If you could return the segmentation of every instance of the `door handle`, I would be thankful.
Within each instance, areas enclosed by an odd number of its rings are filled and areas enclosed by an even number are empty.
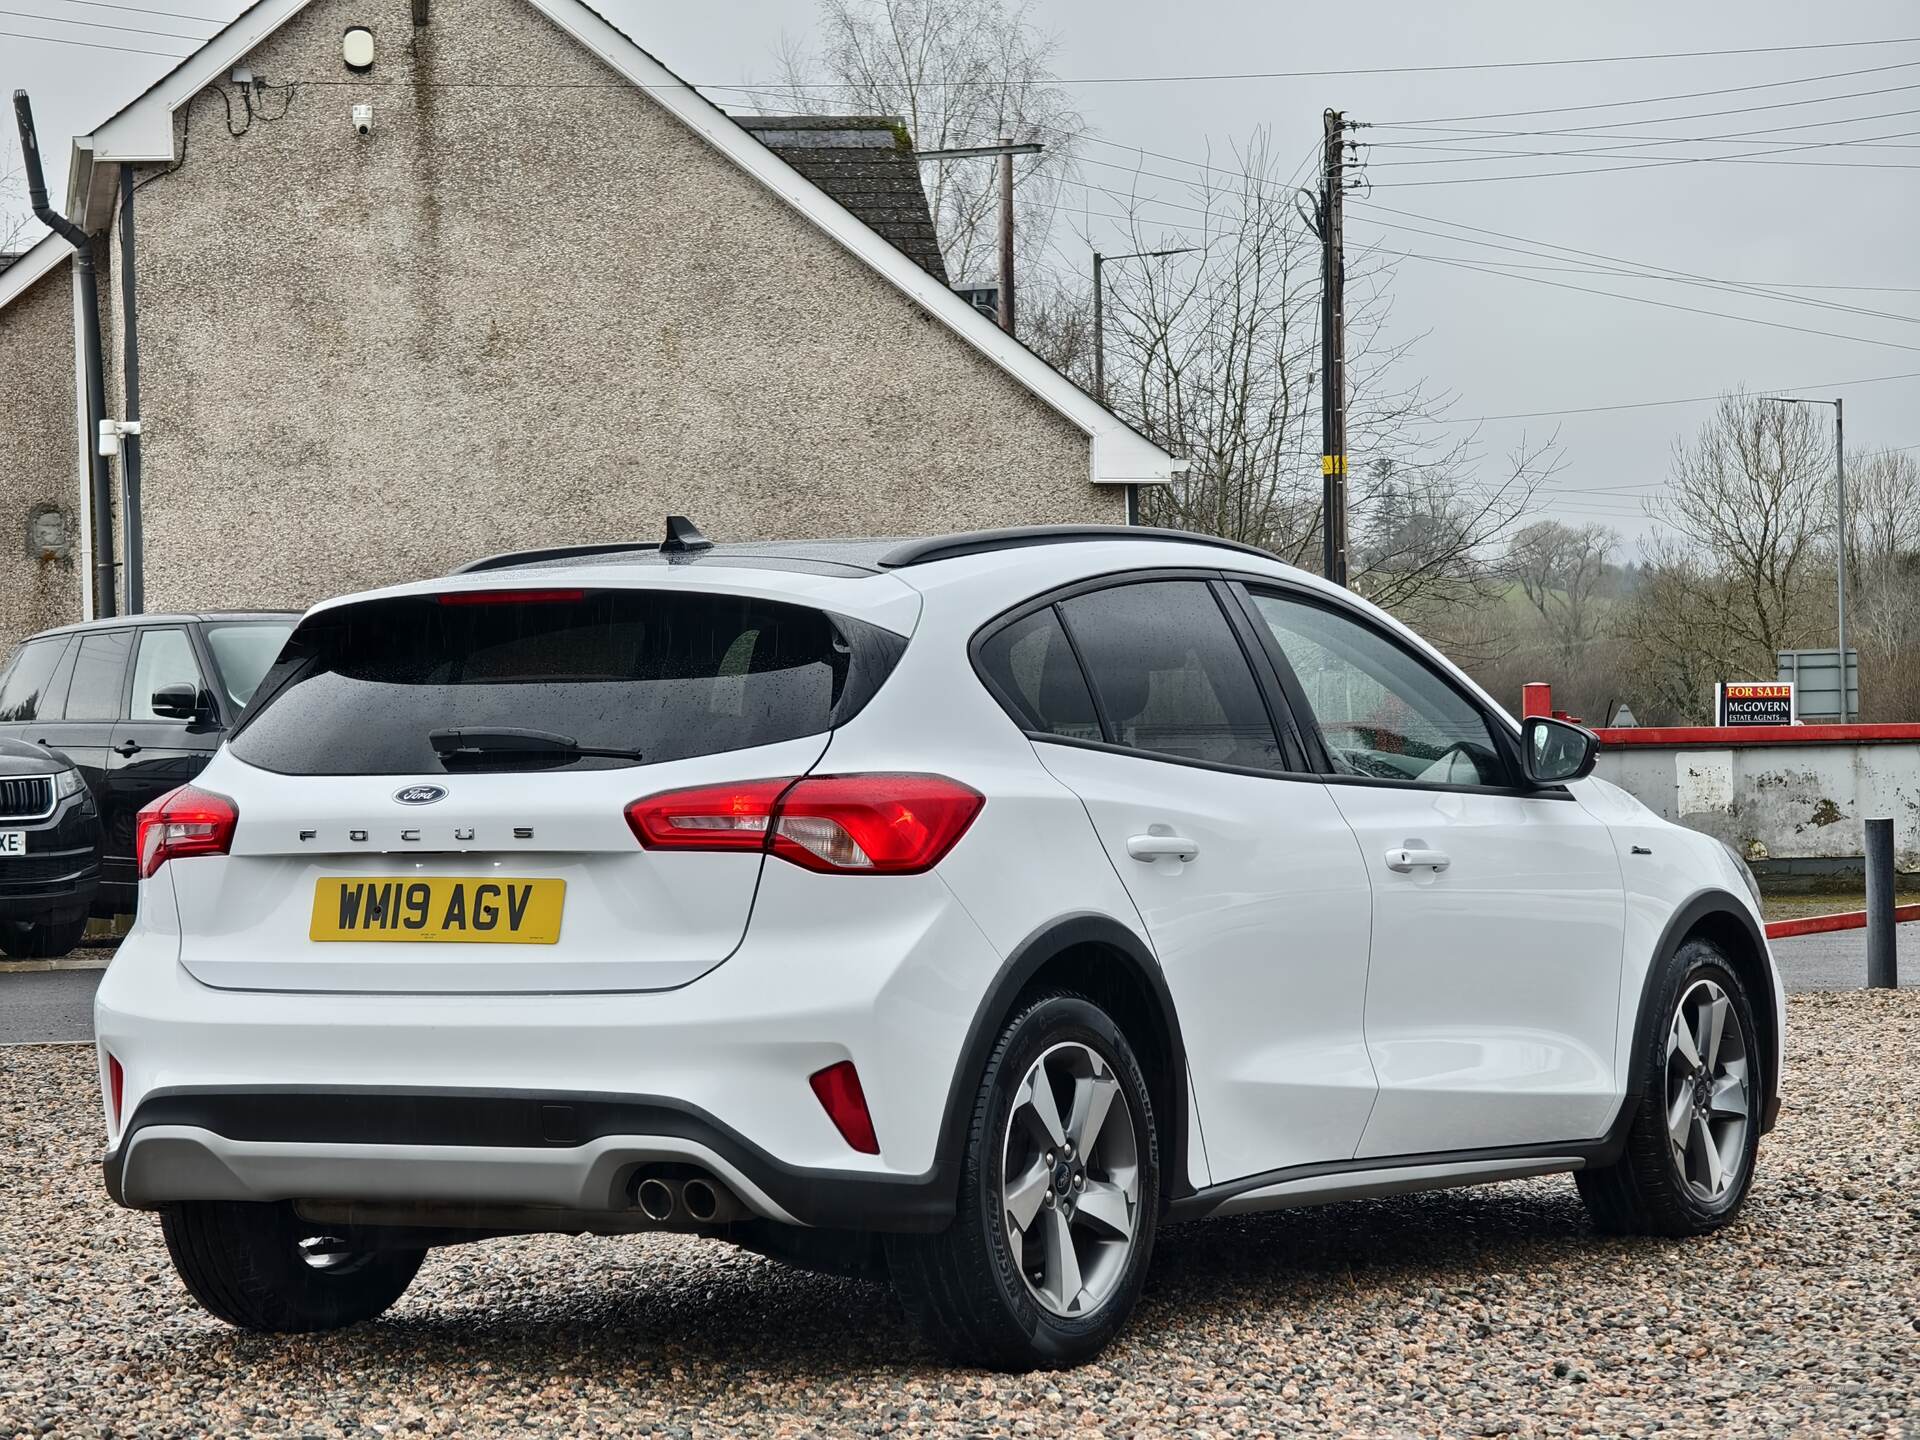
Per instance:
[[[1128,854],[1137,861],[1152,862],[1164,858],[1173,858],[1183,861],[1190,861],[1197,857],[1199,847],[1196,841],[1177,835],[1147,834],[1128,837],[1126,844]]]
[[[1450,857],[1438,849],[1401,847],[1387,851],[1385,858],[1387,867],[1397,873],[1408,873],[1421,868],[1429,868],[1436,872],[1444,871],[1451,865]]]
[[[121,745],[113,747],[117,753],[124,757],[131,757],[142,749],[138,742],[130,740]]]

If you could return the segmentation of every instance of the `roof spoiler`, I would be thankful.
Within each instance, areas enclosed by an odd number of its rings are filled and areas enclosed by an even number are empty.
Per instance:
[[[666,517],[665,539],[660,543],[621,542],[553,547],[504,552],[472,561],[450,572],[453,576],[548,562],[649,551],[672,555],[692,556],[713,548],[713,544],[688,517],[671,515]]]

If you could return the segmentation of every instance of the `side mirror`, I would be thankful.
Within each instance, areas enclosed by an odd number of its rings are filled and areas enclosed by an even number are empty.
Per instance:
[[[162,687],[152,693],[150,703],[155,714],[161,717],[191,721],[197,718],[201,711],[201,693],[199,687],[184,683]]]
[[[1598,737],[1585,728],[1559,720],[1539,716],[1527,718],[1523,724],[1523,765],[1527,781],[1537,786],[1552,786],[1584,778],[1594,770],[1599,751]]]

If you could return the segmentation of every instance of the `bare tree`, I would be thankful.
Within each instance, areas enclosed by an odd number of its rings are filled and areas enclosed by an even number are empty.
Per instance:
[[[17,142],[9,135],[0,136],[0,256],[12,255],[24,249],[37,238],[33,233],[35,226],[28,204],[24,166],[18,151]]]
[[[1318,342],[1319,244],[1296,209],[1287,177],[1274,163],[1266,133],[1260,132],[1189,186],[1184,205],[1197,216],[1170,235],[1148,213],[1158,203],[1116,186],[1102,187],[1128,217],[1131,250],[1200,246],[1200,255],[1138,264],[1114,272],[1107,307],[1107,397],[1120,413],[1192,467],[1171,486],[1146,492],[1142,510],[1149,521],[1258,543],[1297,563],[1317,566],[1321,542]],[[1474,435],[1437,439],[1447,402],[1402,377],[1412,340],[1386,338],[1388,267],[1364,255],[1349,280],[1349,477],[1350,580],[1356,590],[1413,618],[1444,619],[1492,577],[1497,544],[1524,517],[1536,488],[1555,466],[1553,446],[1525,445],[1498,468],[1483,471]]]
[[[1094,387],[1092,306],[1090,288],[1074,284],[1074,278],[1055,273],[1042,285],[1029,284],[1023,291],[1017,319],[1020,339],[1057,370],[1091,393]]]
[[[811,114],[856,112],[900,116],[916,149],[933,150],[994,143],[1001,136],[1045,144],[1042,154],[1016,158],[1016,261],[1022,276],[1040,280],[1054,217],[1086,123],[1052,70],[1057,41],[1035,25],[1023,0],[817,0],[814,44],[784,40],[776,58],[778,80],[759,102]],[[997,273],[998,167],[990,158],[926,163],[923,169],[949,275],[956,284],[990,284]]]
[[[1731,617],[1737,603],[1728,576],[1705,556],[1682,547],[1647,544],[1635,588],[1622,605],[1614,629],[1629,658],[1625,668],[1632,679],[1628,695],[1639,720],[1645,724],[1701,724],[1711,722],[1713,683],[1730,678],[1729,659],[1740,643]],[[1774,672],[1769,668],[1758,676],[1764,679]]]
[[[1920,464],[1909,451],[1887,451],[1849,458],[1849,520],[1850,641],[1860,652],[1863,675],[1861,705],[1865,720],[1908,720],[1920,715]]]
[[[1600,598],[1619,537],[1609,526],[1595,523],[1576,527],[1553,521],[1539,521],[1515,533],[1507,551],[1507,569],[1540,619],[1551,652],[1564,674],[1576,671],[1588,649],[1602,638],[1605,614]]]
[[[1648,552],[1651,563],[1674,577],[1695,577],[1703,588],[1698,602],[1722,606],[1734,649],[1724,658],[1760,677],[1774,674],[1776,653],[1808,639],[1823,545],[1831,529],[1831,453],[1823,431],[1805,407],[1770,404],[1741,390],[1727,395],[1691,442],[1676,442],[1667,491],[1651,508],[1668,528]]]

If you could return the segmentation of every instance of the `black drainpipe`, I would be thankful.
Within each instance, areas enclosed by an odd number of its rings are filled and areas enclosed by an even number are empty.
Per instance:
[[[135,277],[134,186],[133,167],[123,164],[120,168],[121,209],[120,222],[121,256],[120,286],[123,303],[124,420],[136,428],[123,437],[122,466],[126,609],[130,615],[144,612],[144,562],[141,496],[141,438],[137,428],[140,417],[139,380]]]
[[[97,288],[90,238],[80,227],[50,207],[28,94],[24,89],[14,91],[14,104],[27,174],[30,206],[39,220],[74,246],[83,329],[83,364],[86,380],[88,422],[85,440],[91,466],[94,569],[94,610],[97,618],[116,615],[114,576],[111,476],[105,457],[98,452],[99,423],[105,418],[104,385]]]

